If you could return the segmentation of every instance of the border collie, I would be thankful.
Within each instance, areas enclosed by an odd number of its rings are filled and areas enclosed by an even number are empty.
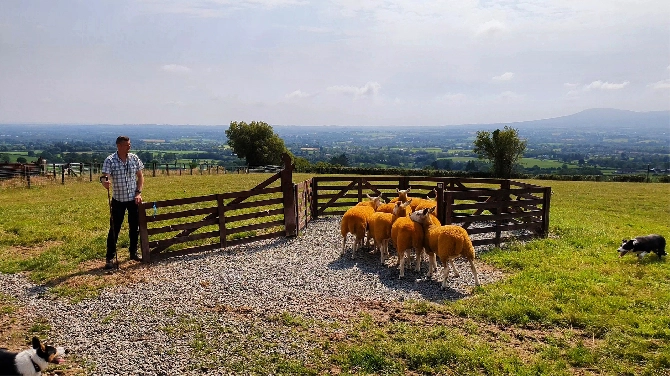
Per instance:
[[[666,255],[665,248],[666,242],[663,236],[654,234],[651,235],[641,236],[628,240],[624,238],[619,249],[618,248],[619,256],[621,257],[630,252],[635,253],[638,257],[640,259],[651,252],[655,252],[659,259]]]
[[[55,347],[46,345],[40,341],[37,337],[32,337],[32,349],[22,351],[18,353],[11,352],[4,349],[0,349],[0,375],[31,376],[40,376],[42,372],[48,367],[49,363],[56,364],[63,362],[62,356],[69,352],[62,347]]]

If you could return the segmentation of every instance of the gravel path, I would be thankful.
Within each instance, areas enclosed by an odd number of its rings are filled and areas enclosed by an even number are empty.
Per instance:
[[[207,332],[206,338],[235,345],[221,346],[217,356],[231,362],[251,344],[250,338],[255,338],[256,344],[273,343],[271,351],[297,359],[309,353],[309,343],[299,344],[282,340],[282,328],[275,330],[276,322],[268,318],[287,312],[308,319],[332,321],[357,315],[361,302],[399,302],[407,299],[437,301],[465,297],[474,285],[470,269],[464,261],[455,261],[462,277],[450,279],[450,289],[442,290],[438,282],[424,277],[428,266],[424,261],[421,274],[407,268],[404,279],[399,279],[394,256],[382,265],[377,254],[359,250],[356,259],[351,259],[351,237],[348,242],[348,254],[340,256],[339,217],[312,221],[302,235],[296,238],[263,241],[227,249],[165,260],[143,270],[145,282],[105,289],[98,297],[73,304],[53,299],[45,287],[32,285],[21,275],[0,274],[0,292],[17,298],[38,315],[49,319],[53,341],[67,347],[90,365],[89,373],[97,375],[179,375],[200,374],[207,370],[206,362],[192,355],[195,340]],[[501,279],[502,273],[477,262],[481,284]],[[209,369],[207,374],[224,374],[233,372]]]

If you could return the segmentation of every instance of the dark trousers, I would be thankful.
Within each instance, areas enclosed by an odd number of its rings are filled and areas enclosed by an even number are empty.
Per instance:
[[[135,255],[137,252],[139,229],[139,216],[138,207],[135,201],[122,202],[112,199],[113,231],[110,225],[107,241],[107,249],[106,260],[111,261],[114,257],[116,253],[116,244],[118,237],[125,215],[126,209],[128,212],[129,236],[129,251],[130,255]]]

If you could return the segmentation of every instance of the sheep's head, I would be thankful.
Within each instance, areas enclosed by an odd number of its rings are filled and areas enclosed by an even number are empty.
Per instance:
[[[398,198],[399,201],[403,201],[403,202],[407,201],[408,197],[407,194],[410,192],[411,188],[412,187],[409,187],[405,190],[401,190],[397,188]]]
[[[414,221],[415,222],[423,224],[429,221],[429,216],[436,210],[436,206],[431,208],[427,208],[422,210],[418,210],[410,214],[410,219]]]
[[[412,199],[410,198],[409,200],[405,202],[397,201],[395,206],[393,210],[393,215],[397,216],[398,217],[403,217],[407,215],[407,207],[410,206]]]
[[[374,209],[376,211],[383,201],[382,202],[382,197],[381,195],[376,197],[372,196],[371,196],[368,194],[366,194],[368,198],[372,202],[372,206]]]

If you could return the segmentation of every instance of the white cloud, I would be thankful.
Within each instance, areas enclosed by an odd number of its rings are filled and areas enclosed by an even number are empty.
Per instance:
[[[297,0],[214,0],[144,0],[139,2],[140,7],[148,12],[153,13],[184,14],[192,17],[207,18],[214,18],[229,17],[235,12],[247,9],[258,9],[269,10],[284,7],[298,5],[306,5],[307,1]]]
[[[169,64],[161,66],[161,69],[166,72],[171,73],[176,73],[181,74],[188,73],[192,70],[191,69],[185,66],[174,64]]]
[[[300,90],[296,90],[286,95],[285,97],[289,99],[293,99],[310,97],[311,95],[308,93],[304,92]]]
[[[374,82],[367,82],[364,86],[360,87],[339,85],[328,87],[327,90],[340,93],[347,95],[352,95],[355,100],[362,97],[373,97],[377,96],[381,87],[380,83]]]
[[[490,20],[480,25],[476,31],[474,36],[481,37],[493,37],[505,33],[508,29],[506,25],[501,22],[497,20]]]
[[[584,89],[587,90],[595,89],[606,90],[619,90],[624,88],[629,85],[630,81],[626,81],[622,83],[614,83],[604,82],[600,80],[591,83],[587,85],[585,85]]]
[[[495,81],[500,81],[498,82],[505,81],[509,81],[513,79],[514,75],[514,73],[510,72],[506,72],[501,75],[493,77],[492,79]]]
[[[502,101],[505,102],[514,102],[519,101],[524,99],[526,97],[522,94],[519,94],[512,91],[507,91],[500,93],[497,97],[497,99]]]
[[[564,87],[571,89],[573,89],[577,88],[580,84],[576,83],[563,83]]]
[[[448,94],[441,95],[435,98],[436,103],[437,102],[446,103],[461,103],[465,102],[468,98],[467,94],[461,93],[446,93]]]
[[[666,79],[647,85],[647,86],[652,88],[655,89],[670,89],[670,79]]]

